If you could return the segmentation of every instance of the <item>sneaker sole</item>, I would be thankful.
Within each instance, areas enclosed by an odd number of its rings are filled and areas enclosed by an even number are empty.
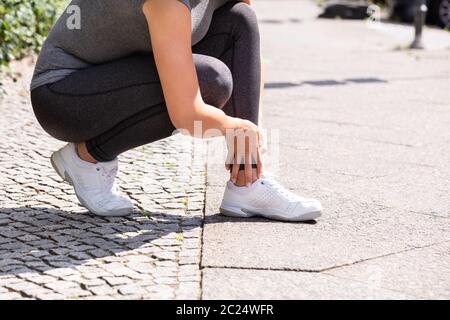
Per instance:
[[[322,213],[319,211],[307,213],[297,218],[287,218],[276,214],[270,213],[261,213],[251,212],[243,208],[232,208],[226,207],[228,208],[221,207],[219,211],[222,215],[230,217],[240,218],[244,218],[261,217],[273,220],[276,220],[288,222],[298,222],[311,221],[321,217]]]
[[[63,161],[58,152],[54,152],[51,156],[50,161],[54,170],[62,180],[72,186],[75,190],[75,194],[81,205],[88,209],[92,213],[99,216],[110,217],[117,217],[130,215],[132,213],[132,209],[124,209],[112,211],[105,213],[97,212],[89,207],[83,199],[76,190],[73,180],[69,174],[64,170],[57,165],[57,162],[62,163]]]

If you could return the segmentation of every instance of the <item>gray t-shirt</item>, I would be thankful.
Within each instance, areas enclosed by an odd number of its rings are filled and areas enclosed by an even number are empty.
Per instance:
[[[72,0],[69,6],[73,10],[66,10],[54,25],[43,46],[37,62],[31,85],[31,90],[43,85],[53,83],[60,80],[78,70],[124,57],[136,53],[148,53],[152,51],[147,22],[142,10],[145,0]],[[192,21],[192,45],[198,43],[206,34],[209,28],[214,11],[230,0],[178,0],[188,6],[191,11]],[[77,8],[79,8],[80,19],[76,20]],[[80,21],[80,29],[75,28],[77,21]]]

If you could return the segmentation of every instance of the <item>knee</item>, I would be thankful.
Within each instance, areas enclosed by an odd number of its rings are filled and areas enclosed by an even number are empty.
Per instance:
[[[259,29],[258,20],[255,12],[251,6],[243,2],[238,2],[234,4],[229,13],[229,18],[239,27],[238,31],[248,33],[259,37]]]
[[[196,61],[196,65],[200,88],[203,100],[208,104],[212,105],[218,108],[223,108],[232,95],[233,87],[233,78],[230,69],[221,61],[215,58],[206,56],[202,56],[200,61]]]
[[[36,119],[44,131],[57,140],[68,142],[80,142],[85,141],[83,134],[77,127],[77,121],[67,121],[68,115],[64,115],[61,106],[58,106],[55,102],[55,98],[52,98],[48,90],[47,86],[42,86],[42,87],[35,89],[31,92],[31,100],[32,106]]]

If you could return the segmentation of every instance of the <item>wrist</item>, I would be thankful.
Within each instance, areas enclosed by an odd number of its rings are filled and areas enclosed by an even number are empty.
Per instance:
[[[222,130],[223,134],[226,135],[226,131],[228,130],[232,130],[241,128],[242,126],[242,119],[229,116],[228,115],[225,121]]]

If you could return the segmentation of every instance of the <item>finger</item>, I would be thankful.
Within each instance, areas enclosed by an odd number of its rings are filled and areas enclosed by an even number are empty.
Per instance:
[[[242,130],[237,130],[236,133],[235,143],[236,153],[236,158],[238,162],[238,164],[243,164],[245,163],[246,145],[246,133]]]
[[[251,181],[255,181],[259,179],[257,170],[252,170],[252,176],[253,180]]]
[[[260,145],[263,145],[265,141],[265,138],[264,134],[261,129],[258,131],[259,141]]]
[[[267,145],[266,136],[265,132],[261,131],[260,132],[260,142],[261,150],[261,154],[264,154],[267,150]]]
[[[247,144],[247,148],[245,158],[245,183],[247,186],[248,188],[253,182],[253,176],[252,159],[252,155],[249,149],[250,149],[250,144]]]
[[[246,185],[247,187],[251,186],[254,180],[253,179],[253,170],[251,164],[247,163],[245,165],[245,175]]]
[[[235,184],[236,184],[238,176],[239,170],[239,166],[236,156],[234,159],[234,162],[231,174],[231,181]]]
[[[231,181],[236,184],[239,170],[238,169],[238,163],[237,159],[238,155],[237,156],[238,150],[238,142],[236,130],[235,131],[234,129],[232,137],[231,135],[229,140],[230,144],[229,147],[231,158],[227,161],[229,161],[231,170],[230,177]]]
[[[256,170],[253,170],[253,164],[256,164],[257,159],[258,141],[258,136],[256,132],[252,132],[248,135],[247,139],[246,162],[246,168],[245,166],[246,172],[246,177],[247,185],[249,185],[256,181]]]
[[[256,181],[259,177],[258,176],[258,172],[257,168],[258,162],[258,150],[260,149],[259,144],[260,146],[260,138],[259,131],[257,131],[253,133],[252,138],[250,141],[250,159],[252,167],[252,182]],[[256,165],[256,170],[253,170],[253,165]]]
[[[227,134],[226,140],[227,146],[227,155],[226,159],[225,166],[227,170],[230,170],[231,166],[232,163],[233,165],[233,161],[235,154],[235,141],[234,137],[230,137],[228,133]]]
[[[258,179],[262,177],[263,173],[264,165],[263,163],[262,152],[261,148],[258,148],[257,161],[257,171]]]

